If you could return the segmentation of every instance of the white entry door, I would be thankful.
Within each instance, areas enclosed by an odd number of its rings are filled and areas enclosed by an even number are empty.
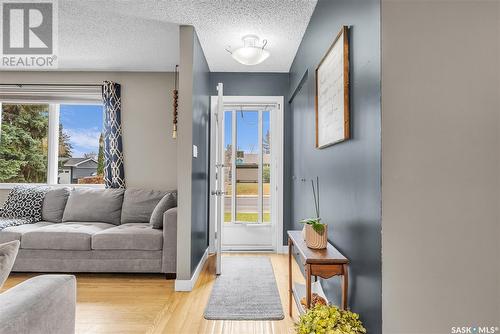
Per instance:
[[[215,176],[221,185],[222,198],[221,205],[216,207],[216,216],[222,218],[221,235],[221,250],[278,250],[278,246],[282,246],[282,130],[282,97],[237,97],[225,96],[223,111],[218,116],[217,133],[220,137],[215,140],[216,151],[223,154],[221,171]]]
[[[224,173],[223,154],[222,148],[224,116],[223,87],[223,83],[218,83],[217,88],[218,94],[217,98],[213,104],[212,121],[212,137],[213,141],[211,149],[212,161],[211,185],[211,204],[215,213],[214,217],[215,223],[211,230],[215,231],[217,233],[212,233],[215,239],[216,265],[216,274],[221,275],[221,254],[222,250],[221,233],[223,221],[224,191],[224,179],[220,177]],[[209,240],[212,244],[212,235]],[[212,177],[214,174],[215,178]]]

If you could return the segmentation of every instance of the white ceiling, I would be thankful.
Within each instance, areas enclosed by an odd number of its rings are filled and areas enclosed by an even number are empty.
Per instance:
[[[59,70],[112,70],[135,71],[172,71],[174,65],[179,63],[179,25],[189,24],[195,27],[211,71],[234,72],[288,72],[317,1],[315,0],[248,0],[244,1],[224,0],[205,1],[185,0],[144,0],[140,1],[120,0],[61,0],[59,4]],[[247,34],[256,34],[263,39],[268,39],[267,48],[272,54],[264,63],[250,67],[236,63],[225,50],[228,46],[235,48],[241,45],[241,37]]]

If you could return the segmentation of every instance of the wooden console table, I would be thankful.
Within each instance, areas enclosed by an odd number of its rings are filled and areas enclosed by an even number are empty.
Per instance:
[[[345,310],[348,305],[348,266],[349,262],[347,258],[342,255],[335,247],[329,243],[326,249],[320,250],[316,250],[308,248],[302,236],[301,231],[288,231],[289,263],[289,313],[292,317],[292,301],[294,298],[300,312],[304,311],[300,303],[300,295],[294,289],[292,279],[292,260],[294,247],[296,248],[300,257],[305,270],[306,281],[305,292],[307,308],[310,308],[311,302],[311,276],[315,276],[315,281],[319,277],[326,279],[336,276],[343,276],[342,285],[342,297],[341,308]]]

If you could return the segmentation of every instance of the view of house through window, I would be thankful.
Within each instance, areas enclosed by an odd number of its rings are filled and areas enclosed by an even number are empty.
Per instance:
[[[59,128],[58,184],[103,184],[103,178],[104,158],[102,132],[103,116],[102,105],[75,105],[61,104],[59,112]]]
[[[0,183],[48,183],[71,184],[102,184],[104,160],[102,133],[103,114],[102,105],[92,105],[62,104],[58,105],[23,103],[2,103],[0,117],[1,122],[0,141]],[[57,174],[49,181],[49,166],[57,166]],[[57,151],[57,161],[49,161],[51,152]],[[58,147],[48,147],[53,143],[58,143]],[[52,128],[48,124],[59,124]],[[49,117],[55,120],[49,122]]]

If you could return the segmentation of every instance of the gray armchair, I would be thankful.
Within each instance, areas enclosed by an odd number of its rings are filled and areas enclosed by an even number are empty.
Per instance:
[[[76,288],[76,278],[72,275],[42,275],[27,280],[8,290],[0,294],[0,334],[8,334],[12,333],[21,334],[69,334],[75,332]]]

